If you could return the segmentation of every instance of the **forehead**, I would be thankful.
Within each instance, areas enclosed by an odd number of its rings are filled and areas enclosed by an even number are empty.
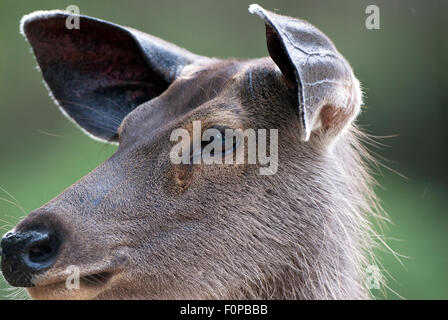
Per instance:
[[[187,66],[176,80],[169,86],[167,90],[158,97],[139,106],[124,119],[119,129],[120,134],[130,130],[134,131],[143,127],[146,132],[157,129],[170,123],[210,101],[215,100],[217,108],[233,101],[239,100],[241,96],[249,96],[254,94],[256,83],[261,76],[270,77],[278,71],[271,59],[263,58],[264,59],[214,61],[205,65],[195,65]]]

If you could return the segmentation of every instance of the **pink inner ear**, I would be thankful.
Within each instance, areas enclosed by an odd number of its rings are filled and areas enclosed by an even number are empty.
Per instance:
[[[325,131],[333,130],[338,131],[342,129],[347,123],[350,117],[354,110],[352,105],[347,106],[347,108],[342,108],[327,104],[327,105],[323,106],[320,112],[320,118],[322,125],[322,129]]]

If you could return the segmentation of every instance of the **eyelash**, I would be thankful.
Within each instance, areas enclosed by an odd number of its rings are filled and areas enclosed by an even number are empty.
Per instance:
[[[233,137],[233,141],[232,148],[225,149],[226,147],[226,139],[225,130],[228,129],[232,129],[228,127],[219,126],[215,126],[210,128],[211,129],[217,129],[220,133],[220,137],[218,137],[222,139],[222,156],[232,153],[237,149],[240,143],[240,142],[237,136],[231,136]],[[209,141],[202,141],[201,144],[201,154],[203,153],[202,152],[206,146],[213,142],[216,136],[212,136]],[[213,152],[212,151],[209,155],[214,156]]]

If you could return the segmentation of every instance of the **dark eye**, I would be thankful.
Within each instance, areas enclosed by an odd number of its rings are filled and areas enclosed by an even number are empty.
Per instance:
[[[222,126],[215,126],[209,129],[215,129],[218,131],[214,135],[210,137],[210,141],[202,141],[201,148],[203,151],[205,147],[216,140],[221,141],[221,151],[223,156],[232,153],[236,150],[239,145],[240,141],[239,136],[231,128]],[[214,150],[210,151],[210,156],[214,156]],[[228,134],[226,134],[226,129],[228,130]]]

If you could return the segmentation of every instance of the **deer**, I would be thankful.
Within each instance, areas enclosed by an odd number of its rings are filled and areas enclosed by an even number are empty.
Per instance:
[[[268,57],[247,59],[223,59],[200,56],[166,41],[138,30],[84,15],[76,15],[80,28],[66,28],[66,20],[73,17],[69,12],[56,10],[32,12],[21,19],[21,32],[29,43],[50,94],[62,113],[93,139],[118,145],[115,153],[96,168],[50,201],[26,216],[1,239],[3,277],[11,286],[25,288],[32,299],[373,299],[367,286],[365,269],[374,258],[375,232],[370,219],[376,215],[375,181],[369,168],[369,156],[362,141],[366,134],[354,123],[363,103],[361,86],[348,62],[324,33],[306,21],[278,14],[253,3],[248,10],[264,22]],[[275,142],[278,154],[275,174],[260,175],[260,163],[172,163],[170,156],[173,145],[172,132],[178,128],[192,134],[194,120],[201,123],[200,131],[216,129],[212,140],[225,147],[213,156],[224,157],[227,151],[249,153],[249,146],[222,135],[224,129],[278,129],[278,141],[267,140],[267,149]],[[79,287],[74,289],[67,286],[71,265],[78,269]],[[198,148],[205,148],[208,144],[201,141]]]

